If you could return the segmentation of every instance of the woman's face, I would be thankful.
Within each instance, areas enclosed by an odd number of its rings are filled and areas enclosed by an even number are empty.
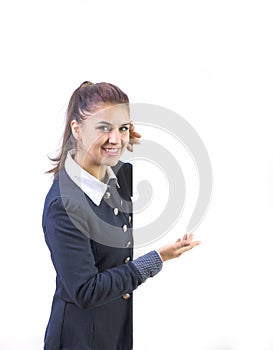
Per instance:
[[[80,123],[74,120],[71,123],[72,132],[77,141],[77,149],[75,159],[84,169],[92,173],[96,169],[106,166],[112,166],[116,165],[122,154],[127,147],[129,140],[130,117],[127,105],[118,104],[120,105],[102,105],[94,115],[88,117]]]

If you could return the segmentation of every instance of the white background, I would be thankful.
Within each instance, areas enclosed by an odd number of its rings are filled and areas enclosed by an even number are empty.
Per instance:
[[[44,330],[48,319],[54,286],[54,273],[41,228],[41,217],[44,198],[50,184],[50,177],[44,174],[50,165],[47,156],[58,148],[62,130],[66,105],[73,90],[84,80],[113,82],[127,92],[132,102],[143,102],[161,105],[179,113],[196,129],[206,146],[213,166],[214,182],[213,195],[209,211],[195,233],[196,238],[202,241],[201,245],[178,260],[168,262],[161,273],[148,281],[135,292],[135,350],[157,349],[214,350],[273,350],[272,254],[273,211],[273,144],[272,131],[273,53],[272,44],[273,22],[273,2],[261,0],[197,1],[122,0],[110,1],[73,0],[21,1],[0,2],[1,60],[0,72],[1,120],[1,250],[0,259],[1,273],[0,350],[42,350]],[[182,234],[178,224],[174,235]]]

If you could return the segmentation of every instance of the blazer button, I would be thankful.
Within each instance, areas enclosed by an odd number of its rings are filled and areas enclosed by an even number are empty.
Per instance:
[[[118,215],[119,211],[118,208],[114,208],[113,210],[115,215]]]
[[[126,232],[128,228],[126,224],[122,226],[123,231]]]
[[[123,262],[127,264],[131,259],[132,258],[128,257],[124,260],[125,261]]]
[[[128,241],[127,245],[126,243],[126,248],[129,248],[131,245],[131,241]]]
[[[128,292],[127,294],[123,295],[123,297],[121,297],[125,300],[129,299],[131,296]]]
[[[109,199],[111,196],[110,192],[107,191],[104,196],[105,199]]]
[[[128,218],[129,223],[131,223],[131,219],[132,219],[130,215]]]

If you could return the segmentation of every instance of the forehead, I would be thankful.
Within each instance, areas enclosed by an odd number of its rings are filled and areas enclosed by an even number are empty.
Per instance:
[[[99,108],[93,115],[89,117],[86,119],[91,121],[91,120],[95,123],[103,122],[104,121],[112,124],[125,123],[130,121],[129,109],[127,105],[125,104],[119,104],[117,105],[104,105],[100,107]]]

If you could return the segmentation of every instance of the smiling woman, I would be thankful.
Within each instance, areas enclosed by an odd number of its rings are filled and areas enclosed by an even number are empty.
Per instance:
[[[115,166],[120,157],[127,147],[129,140],[129,131],[130,123],[128,106],[125,104],[119,104],[115,105],[103,104],[98,111],[88,117],[80,123],[73,119],[71,123],[72,134],[77,140],[77,152],[74,159],[85,170],[102,181],[105,175],[107,166]]]
[[[148,278],[154,276],[161,270],[164,261],[177,257],[200,243],[193,241],[193,235],[187,235],[173,243],[150,252],[133,260],[132,207],[132,168],[130,164],[121,162],[120,158],[125,149],[132,150],[132,144],[137,143],[140,137],[130,120],[128,96],[115,86],[107,83],[93,84],[85,81],[72,95],[68,106],[66,123],[60,155],[55,160],[55,167],[48,172],[54,174],[54,180],[45,200],[42,223],[46,242],[50,251],[52,262],[56,271],[56,289],[52,304],[50,317],[46,331],[44,350],[131,350],[133,346],[132,333],[132,292]]]
[[[101,147],[102,138],[106,142],[108,134],[113,128],[112,123],[123,123],[120,127],[120,131],[124,132],[129,130],[129,101],[128,96],[115,85],[107,83],[100,83],[94,84],[88,81],[84,82],[75,90],[70,99],[67,111],[67,115],[61,151],[58,157],[52,160],[56,163],[55,167],[48,172],[56,174],[63,167],[68,151],[77,148],[77,157],[82,157],[81,161],[97,147]],[[127,131],[127,138],[123,137],[123,143],[129,140],[129,134]],[[131,131],[135,136],[139,136],[134,131],[133,126],[131,126]],[[114,137],[114,132],[110,134]],[[90,148],[88,152],[87,146]],[[104,137],[101,135],[105,133]]]

